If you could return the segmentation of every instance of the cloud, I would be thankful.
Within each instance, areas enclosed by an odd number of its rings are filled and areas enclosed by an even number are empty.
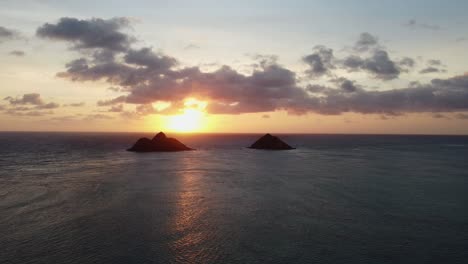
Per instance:
[[[334,115],[349,112],[387,116],[397,116],[405,113],[422,112],[459,112],[468,110],[468,75],[442,79],[435,79],[426,84],[414,83],[400,89],[386,90],[368,90],[345,77],[335,76],[332,71],[339,66],[350,71],[364,71],[381,80],[390,80],[398,78],[401,72],[414,66],[414,60],[406,57],[398,61],[392,60],[387,51],[380,46],[377,38],[368,33],[363,33],[355,45],[355,50],[365,54],[353,54],[341,59],[335,59],[332,49],[322,46],[316,46],[313,53],[303,57],[303,61],[308,65],[307,74],[312,77],[327,75],[334,76],[329,82],[333,87],[306,82],[300,79],[295,72],[279,64],[276,57],[258,57],[258,62],[249,73],[239,71],[227,65],[222,65],[211,71],[204,71],[199,67],[182,67],[175,58],[147,47],[136,49],[131,46],[131,41],[124,41],[119,44],[110,45],[107,41],[92,42],[88,41],[88,33],[82,32],[71,37],[58,34],[49,34],[57,38],[68,41],[76,48],[99,48],[97,52],[82,52],[80,57],[66,64],[66,69],[56,76],[78,82],[104,81],[123,94],[112,99],[98,101],[97,106],[110,106],[113,112],[120,112],[122,116],[133,118],[156,113],[174,113],[184,107],[184,99],[194,97],[208,102],[205,111],[214,114],[235,114],[269,112],[278,110],[297,115],[311,113]],[[103,26],[97,26],[96,20],[70,20],[91,26],[96,26],[96,31],[101,31]],[[152,106],[153,102],[167,102],[171,105],[160,112]],[[135,104],[135,112],[123,111],[124,105]],[[109,29],[113,33],[120,33],[121,26]],[[61,21],[49,31],[55,32],[55,27],[63,28]]]
[[[10,102],[10,104],[17,105],[31,104],[32,105],[42,105],[45,103],[44,102],[41,97],[40,94],[36,93],[32,93],[28,94],[24,94],[21,98],[17,98],[7,97],[3,99]]]
[[[67,41],[72,43],[74,49],[90,49],[99,48],[114,51],[123,51],[128,49],[131,43],[135,41],[134,38],[122,32],[121,30],[130,26],[130,19],[121,17],[119,18],[105,19],[95,18],[88,20],[82,20],[74,18],[63,17],[55,24],[51,24],[47,23],[37,29],[36,35],[40,37],[56,40]]]
[[[120,105],[111,106],[111,108],[107,111],[110,112],[123,112],[124,108],[123,104],[118,104]]]
[[[357,86],[354,81],[349,80],[343,77],[341,77],[333,80],[331,81],[337,84],[339,89],[345,92],[355,92],[359,90],[361,88]]]
[[[106,115],[102,114],[90,114],[86,116],[82,119],[86,121],[103,120],[109,120],[114,118],[111,116]]]
[[[428,65],[433,66],[441,66],[442,64],[441,60],[431,59],[432,60],[428,60]]]
[[[59,108],[60,106],[59,104],[52,102],[48,103],[44,102],[39,93],[31,93],[29,94],[25,94],[21,97],[14,98],[10,96],[3,99],[9,102],[11,107],[7,109],[6,113],[13,115],[22,116],[38,116],[52,113],[54,112],[35,111],[38,110],[47,110]]]
[[[316,46],[314,48],[315,52],[311,54],[304,57],[303,60],[309,67],[309,69],[305,71],[309,76],[314,77],[318,77],[329,73],[330,69],[334,68],[332,61],[334,57],[333,54],[333,50],[324,46]]]
[[[418,73],[425,74],[430,73],[434,73],[445,72],[445,70],[433,67],[428,67],[423,69]]]
[[[417,22],[415,19],[412,19],[403,25],[405,26],[412,29],[423,29],[432,30],[436,31],[441,29],[441,27],[437,25],[422,23]]]
[[[420,71],[419,73],[424,74],[433,73],[437,73],[446,72],[446,70],[439,67],[444,67],[444,66],[440,60],[430,59],[432,60],[428,60],[427,63],[428,66]]]
[[[195,44],[192,43],[187,45],[184,47],[184,50],[199,49],[200,49],[200,46],[199,46]]]
[[[67,105],[64,106],[75,107],[80,107],[85,106],[85,103],[84,102],[81,102],[77,103],[71,103]]]
[[[391,80],[396,78],[400,75],[401,70],[397,64],[389,58],[388,52],[380,49],[376,49],[370,57],[365,58],[355,55],[351,55],[346,58],[341,62],[343,66],[350,71],[364,70],[372,74],[375,78],[383,80]]]
[[[18,50],[14,50],[10,52],[9,51],[9,55],[20,57],[21,57],[25,56],[25,52],[23,51]]]
[[[411,68],[415,66],[416,63],[414,59],[407,57],[405,57],[401,59],[398,64],[403,67]]]
[[[52,103],[50,103],[39,105],[36,106],[36,109],[52,109],[59,108],[60,106],[59,104],[51,102]]]
[[[20,38],[20,34],[17,31],[0,26],[0,43],[4,42],[5,41],[16,39]]]
[[[374,48],[378,47],[379,42],[377,37],[369,33],[365,32],[363,33],[361,33],[358,40],[355,44],[353,48],[355,51],[362,52],[368,51]]]
[[[144,66],[153,70],[162,69],[160,70],[165,70],[177,65],[177,60],[171,57],[160,54],[156,54],[149,48],[143,48],[139,50],[129,50],[124,58],[126,63],[133,64],[139,66]]]
[[[463,120],[468,120],[468,114],[462,113],[457,113],[455,116],[455,118]]]
[[[113,99],[107,100],[101,100],[97,102],[97,106],[109,106],[117,104],[124,103],[126,100],[126,96],[120,96],[118,97]]]
[[[433,118],[438,119],[451,119],[445,115],[444,115],[440,113],[436,113],[432,115]]]
[[[54,114],[54,112],[52,111],[35,111],[37,110],[29,111],[19,111],[12,109],[10,109],[5,112],[5,113],[9,115],[24,117],[37,117],[49,115]]]

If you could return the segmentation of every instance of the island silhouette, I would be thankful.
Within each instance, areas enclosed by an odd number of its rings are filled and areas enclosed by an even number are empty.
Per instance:
[[[290,150],[295,149],[287,144],[277,137],[267,133],[250,146],[249,148],[253,149],[274,150]]]
[[[169,138],[162,132],[160,132],[154,136],[152,140],[145,138],[141,138],[130,148],[126,151],[137,152],[167,152],[184,151],[195,150],[188,147],[176,139],[174,138]]]
[[[143,138],[138,139],[136,143],[130,148],[126,151],[137,152],[169,152],[184,151],[195,150],[188,147],[176,139],[174,138],[169,138],[162,132],[160,132],[154,136],[153,139]],[[277,137],[267,133],[256,141],[248,148],[252,149],[269,150],[290,150],[295,149]]]

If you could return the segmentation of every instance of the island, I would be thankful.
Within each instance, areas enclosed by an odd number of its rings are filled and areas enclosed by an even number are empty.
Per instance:
[[[287,144],[277,137],[269,134],[266,134],[259,139],[248,148],[254,149],[273,150],[290,150],[295,149]]]
[[[188,147],[176,139],[174,138],[169,138],[162,132],[160,132],[151,140],[147,138],[141,138],[130,148],[126,151],[137,152],[167,152],[184,151],[195,150]]]

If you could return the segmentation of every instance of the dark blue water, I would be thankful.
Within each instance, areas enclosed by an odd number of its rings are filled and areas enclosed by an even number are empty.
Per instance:
[[[197,151],[174,153],[132,153],[124,151],[142,134],[10,133],[0,133],[0,263],[310,263],[468,263],[468,137],[418,136],[282,135],[283,139],[298,149],[290,151],[276,152],[245,149],[260,135],[178,135],[179,139]]]

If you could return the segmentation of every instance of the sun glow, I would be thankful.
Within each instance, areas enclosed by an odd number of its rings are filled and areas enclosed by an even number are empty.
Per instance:
[[[185,109],[183,109],[181,114],[173,116],[168,117],[167,124],[167,129],[172,131],[179,132],[193,132],[200,131],[204,127],[204,123],[205,115],[204,108],[206,107],[206,103],[192,98],[188,98],[184,103]]]

